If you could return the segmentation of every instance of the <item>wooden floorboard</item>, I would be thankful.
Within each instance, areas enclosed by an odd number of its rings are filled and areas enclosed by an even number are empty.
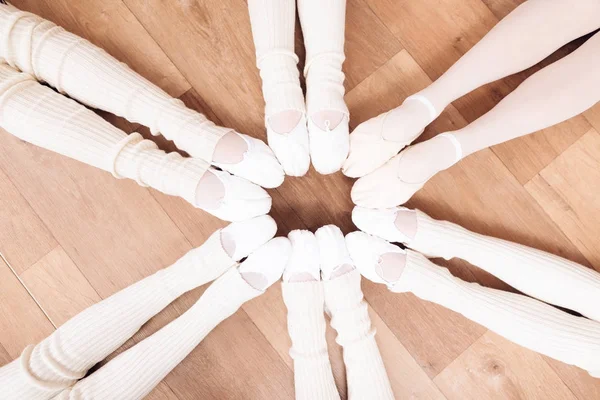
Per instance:
[[[19,356],[25,346],[40,340],[81,310],[176,260],[188,250],[203,243],[216,229],[227,225],[177,198],[165,195],[22,142],[0,130],[0,255],[0,331],[0,366]],[[598,249],[600,202],[595,198],[600,180],[600,104],[584,114],[549,129],[477,153],[435,177],[409,203],[433,216],[459,223],[472,230],[543,249],[600,270]],[[17,7],[40,14],[95,43],[174,96],[216,122],[265,140],[263,102],[245,0],[189,0],[174,2],[159,0],[12,0]],[[577,368],[541,356],[510,343],[460,315],[407,294],[392,295],[383,286],[364,281],[363,288],[396,399],[600,399],[600,381]],[[346,99],[351,115],[351,127],[401,104],[404,99],[437,78],[523,0],[348,0],[346,34]],[[294,398],[293,363],[289,355],[286,312],[277,284],[217,327],[147,398],[155,400],[218,399],[290,399]],[[352,180],[340,174],[321,176],[312,169],[305,178],[288,178],[280,188],[270,191],[280,235],[295,229],[315,229],[326,224],[336,224],[346,233],[356,229],[350,220]],[[479,89],[452,104],[426,130],[419,140],[460,128],[484,114],[534,72],[572,51],[585,39],[567,45],[536,66]],[[150,321],[108,359],[134,345],[188,309],[206,289],[206,285],[183,296]],[[514,289],[465,261],[437,261],[462,279],[505,290]],[[332,328],[326,330],[336,383],[343,399],[347,397],[343,357]],[[146,128],[101,112],[102,116],[128,133],[137,130],[167,151],[177,150],[171,141],[151,136]],[[302,68],[304,53],[302,35],[296,31],[296,48]]]

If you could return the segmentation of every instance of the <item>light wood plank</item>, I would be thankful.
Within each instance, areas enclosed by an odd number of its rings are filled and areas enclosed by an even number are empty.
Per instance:
[[[32,344],[36,344],[54,331],[54,327],[7,264],[0,258],[0,344],[12,359],[18,358],[25,347]]]
[[[11,264],[17,273],[21,273],[54,248],[57,244],[53,236],[5,173],[0,168],[0,190],[2,194],[0,198],[0,251]]]
[[[545,357],[546,362],[550,365],[557,374],[572,392],[579,400],[595,399],[600,398],[600,380],[596,378],[591,377],[588,372],[574,366],[568,365],[556,360]]]
[[[438,386],[448,399],[481,399],[536,399],[540,398],[560,400],[575,399],[573,394],[539,354],[520,347],[491,332],[485,335],[459,357],[439,375],[434,380]]]
[[[20,9],[32,12],[52,21],[70,31],[89,40],[102,48],[121,61],[126,63],[136,71],[174,96],[178,97],[190,88],[190,85],[132,13],[125,5],[122,0],[90,1],[85,2],[64,0],[15,0],[10,2]]]
[[[66,253],[63,248],[59,246],[45,256],[21,275],[23,283],[54,325],[58,327],[88,307],[100,301],[100,297]]]
[[[600,132],[600,103],[597,103],[595,106],[585,112],[584,115],[586,118],[592,125],[597,132]]]
[[[177,396],[183,399],[201,398],[216,399],[294,399],[293,374],[270,346],[244,311],[240,311],[223,322],[199,345],[197,349],[167,376],[165,381]]]
[[[600,254],[598,254],[598,237],[600,237],[600,224],[598,220],[598,212],[600,208],[600,201],[597,196],[600,185],[600,136],[595,130],[591,130],[562,154],[529,183],[525,187],[568,237],[587,258],[596,270],[600,270]]]
[[[3,365],[7,364],[12,361],[12,359],[8,353],[4,348],[4,347],[0,345],[0,367],[5,366]]]
[[[365,0],[347,0],[345,47],[346,59],[343,69],[346,74],[346,80],[345,84],[346,90],[350,90],[376,70],[402,49],[401,44],[368,6]]]
[[[181,233],[146,189],[129,180],[117,180],[108,173],[18,140],[10,134],[1,132],[4,150],[0,155],[0,165],[5,171],[66,252],[100,296],[104,298],[172,262],[191,247]]]
[[[493,13],[498,19],[502,19],[511,12],[526,0],[481,0]]]

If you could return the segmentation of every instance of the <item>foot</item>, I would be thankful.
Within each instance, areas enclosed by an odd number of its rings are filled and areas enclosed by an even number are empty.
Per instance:
[[[462,153],[458,140],[451,134],[441,134],[431,140],[409,147],[393,158],[384,165],[373,172],[359,179],[353,186],[351,195],[354,203],[361,207],[372,208],[388,208],[403,204],[407,201],[419,190],[424,186],[427,181],[437,173],[450,167],[461,159]]]
[[[396,108],[369,120],[359,125],[350,136],[350,154],[343,167],[343,174],[355,178],[365,176],[383,165],[405,147],[421,135],[427,125],[435,119],[439,114],[427,99],[418,95],[407,98],[402,105]]]
[[[290,259],[283,275],[284,282],[301,282],[320,281],[319,252],[319,248],[316,237],[312,232],[305,230],[295,230],[289,233],[288,238],[291,244],[292,250]]]
[[[313,165],[317,171],[322,174],[331,174],[340,170],[348,155],[349,149],[349,120],[347,114],[339,111],[329,110],[314,113],[308,120],[308,127],[310,147],[310,153]]]
[[[391,242],[401,243],[409,245],[416,235],[417,227],[417,215],[416,211],[401,207],[382,209],[371,209],[360,207],[355,207],[352,213],[352,219],[354,223],[360,230],[372,235],[377,236]]]
[[[271,198],[264,189],[242,178],[231,175],[226,172],[213,169],[208,169],[200,180],[196,188],[196,193],[194,205],[221,219],[228,221],[240,221],[266,214],[270,211],[271,205]]]
[[[319,249],[321,275],[323,280],[331,280],[344,275],[354,270],[355,268],[350,257],[346,244],[344,236],[340,229],[334,225],[328,225],[318,229],[315,234]]]
[[[287,264],[291,254],[291,246],[288,238],[278,237],[271,240],[252,253],[248,257],[239,267],[238,271],[247,283],[257,290],[264,291],[274,283],[279,281]]]
[[[264,215],[243,221],[231,223],[226,227],[221,230],[221,244],[226,253],[235,261],[239,261],[247,256],[266,243],[274,237],[277,230],[277,226],[273,218],[268,215]]]
[[[288,110],[276,114],[266,119],[266,126],[269,145],[275,154],[282,166],[286,174],[292,176],[302,176],[306,174],[309,168],[310,163],[309,146],[309,140],[305,116],[302,112],[294,110]],[[295,125],[290,124],[295,121]]]
[[[243,134],[232,131],[221,138],[217,143],[213,157],[213,164],[218,167],[235,175],[244,178],[265,188],[274,188],[279,186],[283,183],[284,177],[283,169],[271,149],[262,141]]]
[[[393,245],[382,239],[367,234],[362,232],[354,232],[346,235],[346,242],[353,262],[356,267],[364,277],[376,283],[380,283],[385,284],[391,287],[397,284],[400,280],[406,264],[406,252],[398,247]]]

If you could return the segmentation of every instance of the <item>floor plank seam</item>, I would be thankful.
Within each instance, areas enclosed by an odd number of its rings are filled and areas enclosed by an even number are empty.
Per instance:
[[[38,301],[33,294],[25,284],[21,278],[16,272],[15,270],[1,252],[0,257],[6,264],[9,268],[13,274],[23,287],[44,315],[55,329],[57,329],[57,327],[49,316],[45,310]]]

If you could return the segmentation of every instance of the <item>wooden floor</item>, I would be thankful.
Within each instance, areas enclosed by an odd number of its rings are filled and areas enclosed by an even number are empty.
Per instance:
[[[0,366],[17,357],[26,345],[41,340],[79,311],[176,260],[192,247],[200,245],[222,223],[176,198],[169,197],[33,146],[0,131]],[[444,173],[438,175],[408,203],[436,217],[451,220],[477,231],[540,248],[600,270],[600,197],[600,106],[582,115],[539,133],[474,154]],[[223,124],[264,140],[263,105],[245,0],[13,0],[16,6],[39,14],[96,43],[187,104]],[[362,285],[378,330],[378,339],[397,399],[600,399],[600,380],[593,380],[584,372],[519,347],[456,314],[411,296],[390,294],[383,287],[366,282]],[[353,126],[394,106],[438,77],[521,0],[348,0],[345,81]],[[293,399],[293,376],[281,289],[277,285],[224,322],[149,395],[153,399]],[[282,187],[273,191],[273,214],[283,235],[295,228],[315,229],[330,222],[352,232],[350,190],[353,181],[339,174],[325,177],[311,171],[305,179],[288,178]],[[425,137],[462,126],[482,115],[538,67],[481,89],[454,103],[426,132]],[[201,295],[202,288],[179,299],[144,327],[125,347],[131,346],[186,310]],[[475,268],[459,261],[448,263],[455,275],[490,286],[508,289],[503,283]],[[341,352],[329,331],[330,352],[339,389],[345,398],[346,387]],[[106,116],[128,132],[140,127]],[[573,45],[562,50],[553,59],[573,49]],[[304,54],[299,34],[298,53]]]

